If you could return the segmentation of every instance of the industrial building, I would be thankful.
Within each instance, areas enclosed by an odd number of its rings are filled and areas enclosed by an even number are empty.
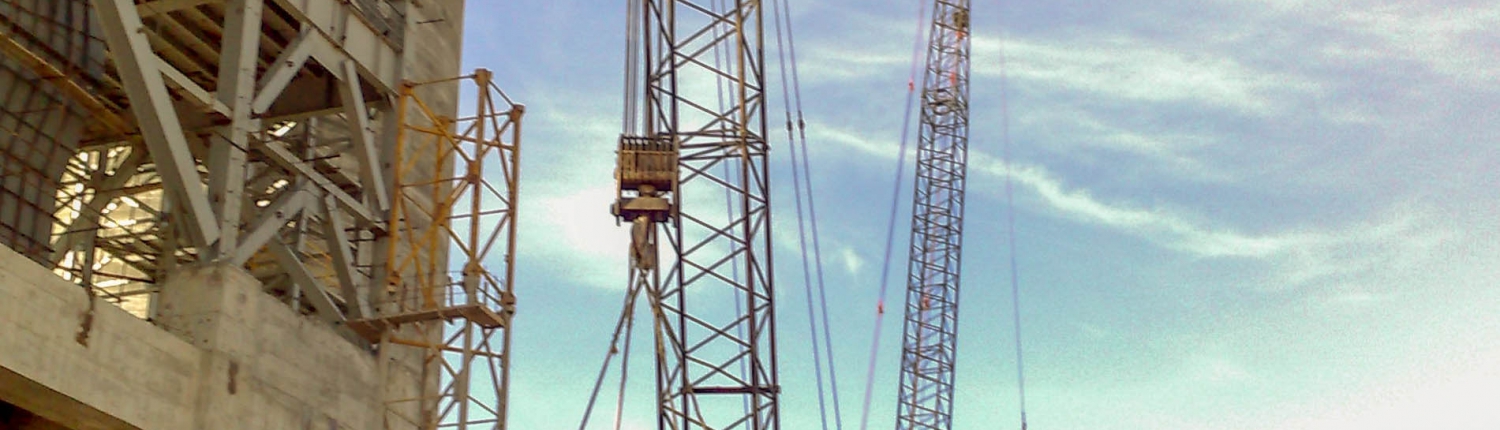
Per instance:
[[[0,8],[0,243],[0,429],[384,429],[503,426],[507,325],[514,308],[508,269],[516,230],[511,217],[522,106],[512,103],[484,71],[459,71],[464,0],[3,0]],[[474,102],[458,108],[461,91]]]

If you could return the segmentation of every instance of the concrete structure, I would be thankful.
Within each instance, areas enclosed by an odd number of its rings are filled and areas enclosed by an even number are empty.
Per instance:
[[[401,101],[417,96],[434,115],[457,118],[458,81],[419,86],[407,84],[458,77],[464,4],[463,0],[0,0],[0,212],[0,293],[0,428],[81,429],[409,429],[470,419],[439,412],[445,403],[475,403],[468,384],[456,384],[440,369],[468,367],[444,361],[505,357],[502,350],[450,357],[444,335],[455,330],[508,338],[510,272],[465,264],[483,255],[449,255],[451,240],[411,242],[429,229],[450,228],[452,201],[432,201],[441,189],[406,189],[403,184],[434,182],[453,165],[433,147],[403,142]],[[463,282],[451,282],[443,271],[422,275],[399,264],[413,254],[439,268],[463,267]],[[503,128],[479,140],[514,159],[519,128]],[[498,213],[510,221],[515,179],[497,188],[509,190]],[[488,113],[514,125],[523,109]],[[483,397],[504,404],[503,382]],[[482,418],[503,422],[503,404],[478,408],[502,411]],[[402,302],[417,293],[443,301]],[[408,216],[392,219],[399,206]]]
[[[118,308],[90,300],[79,287],[61,279],[7,249],[0,250],[0,313],[6,316],[5,336],[0,336],[0,398],[42,419],[74,429],[379,429],[382,399],[375,357],[329,330],[323,323],[301,316],[261,290],[261,284],[241,268],[219,265],[185,268],[164,285],[162,316],[157,327]]]

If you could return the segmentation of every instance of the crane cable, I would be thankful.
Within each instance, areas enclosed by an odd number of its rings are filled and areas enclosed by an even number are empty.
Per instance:
[[[821,252],[820,232],[814,197],[815,193],[811,179],[810,157],[808,150],[806,131],[806,122],[803,115],[802,99],[800,95],[800,79],[794,33],[791,21],[790,0],[782,0],[787,29],[788,50],[791,61],[792,83],[797,116],[797,122],[802,158],[802,167],[804,181],[808,197],[808,215],[810,223],[813,247],[814,266],[816,271],[817,287],[823,333],[824,350],[829,372],[829,388],[834,394],[832,398],[836,428],[842,430],[842,416],[837,380],[837,368],[831,339],[827,297]]]
[[[1020,421],[1021,430],[1027,430],[1025,382],[1020,306],[1020,292],[1017,257],[1014,194],[1013,188],[1014,166],[1012,156],[1012,143],[1010,133],[1010,121],[1007,60],[1005,56],[1003,37],[997,42],[1000,68],[1000,93],[1002,148],[1003,163],[1006,167],[1005,190],[1009,255],[1010,277],[1013,307],[1013,321]]]
[[[894,244],[896,219],[898,211],[909,139],[912,109],[914,105],[915,87],[915,80],[920,58],[925,17],[925,2],[918,1],[917,26],[914,39],[910,73],[907,88],[907,95],[899,149],[897,155],[898,162],[889,215],[887,230],[887,239],[884,253],[873,338],[869,356],[864,397],[859,430],[867,430],[874,385],[875,371],[883,324],[884,308],[884,300],[888,291],[889,271]]]
[[[629,357],[634,324],[635,302],[645,283],[644,275],[632,265],[630,278],[626,286],[626,294],[623,301],[620,315],[603,362],[598,373],[579,425],[579,430],[586,430],[614,357],[621,356],[620,369],[621,373],[618,390],[614,420],[614,429],[619,430],[622,426],[625,392],[628,385],[629,369]],[[622,122],[622,131],[627,134],[635,134],[643,125],[639,124],[638,103],[640,99],[638,78],[641,52],[639,45],[642,29],[636,17],[638,12],[643,10],[640,0],[627,0],[626,5],[626,32],[624,76],[624,88]],[[619,348],[623,336],[623,351]]]
[[[798,241],[801,252],[809,328],[822,429],[828,430],[828,403],[823,374],[825,362],[828,369],[827,390],[832,392],[834,429],[842,430],[842,413],[838,395],[837,374],[832,345],[821,254],[820,238],[814,201],[815,197],[811,179],[810,157],[807,151],[806,122],[803,115],[799,77],[789,3],[785,0],[773,1],[772,6],[781,78],[787,138],[790,145],[790,155],[797,215]],[[809,231],[812,239],[812,263],[809,262],[808,237]],[[794,135],[793,103],[796,107],[796,135]],[[806,191],[807,211],[803,211],[804,187]],[[812,278],[813,272],[817,275],[815,285]],[[788,65],[792,71],[788,81]],[[819,315],[817,308],[821,308],[821,321]],[[799,143],[801,156],[799,161]]]

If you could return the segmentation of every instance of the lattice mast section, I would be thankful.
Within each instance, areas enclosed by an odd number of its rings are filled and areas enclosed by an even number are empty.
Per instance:
[[[918,147],[903,349],[902,354],[897,429],[952,429],[952,420],[965,181],[967,157],[970,47],[969,28],[969,0],[935,0],[921,96],[920,139]]]
[[[760,1],[705,1],[641,0],[632,19],[640,25],[634,49],[643,55],[638,67],[627,64],[628,73],[643,79],[627,79],[627,100],[639,100],[626,106],[627,133],[620,138],[619,196],[614,213],[633,226],[632,288],[645,290],[653,308],[658,392],[658,426],[663,429],[779,429],[777,368],[774,313],[764,83],[762,7]],[[666,238],[667,254],[658,261],[658,238]]]
[[[401,91],[390,230],[387,253],[387,287],[378,317],[351,322],[352,328],[379,341],[383,367],[389,365],[391,356],[421,351],[420,389],[415,393],[387,392],[386,429],[505,429],[509,376],[510,321],[514,311],[513,287],[520,122],[525,107],[514,103],[492,83],[492,72],[482,69],[456,80],[477,90],[477,105],[472,115],[453,119],[439,114],[419,97],[421,87],[453,85],[455,80],[405,84]]]

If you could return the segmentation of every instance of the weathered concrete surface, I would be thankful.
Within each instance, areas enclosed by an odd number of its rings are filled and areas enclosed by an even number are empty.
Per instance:
[[[97,302],[85,345],[78,341],[90,305],[84,290],[61,279],[35,263],[9,249],[0,246],[0,399],[28,410],[37,415],[75,429],[190,429],[200,365],[205,354],[187,343],[107,303]]]
[[[97,303],[85,345],[77,341],[87,315],[88,300],[81,289],[60,279],[11,250],[0,248],[0,389],[0,398],[46,419],[77,429],[278,429],[380,429],[381,391],[374,356],[339,336],[328,324],[297,314],[260,290],[260,284],[238,267],[214,266],[186,268],[165,283],[159,329],[106,303]]]

